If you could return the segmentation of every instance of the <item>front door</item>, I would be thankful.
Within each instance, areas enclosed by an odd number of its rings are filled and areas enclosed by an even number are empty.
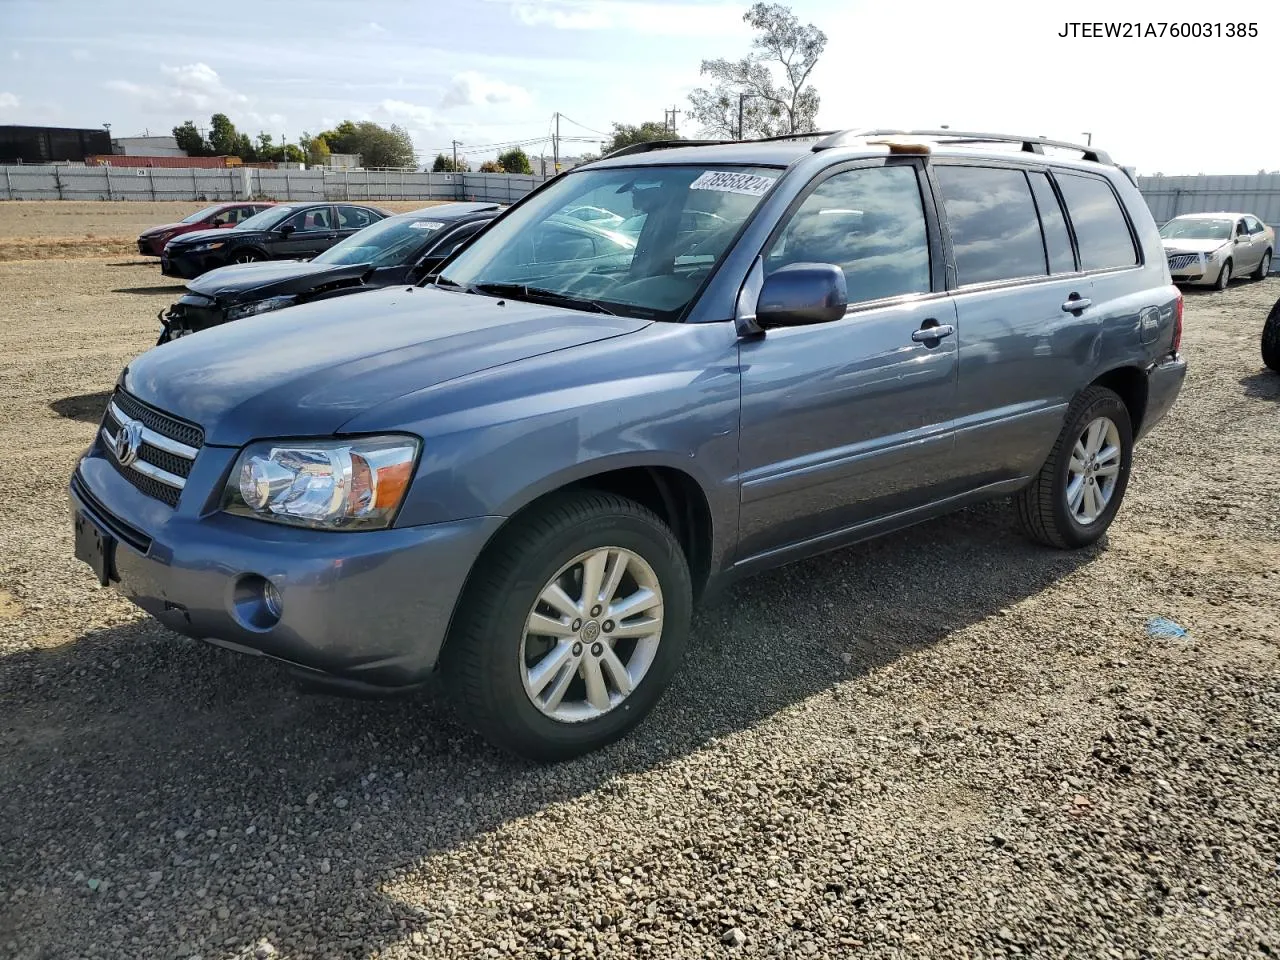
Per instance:
[[[271,245],[272,257],[283,259],[308,259],[325,250],[337,242],[338,234],[334,226],[333,211],[330,206],[308,208],[289,218],[283,226],[292,228],[285,237],[277,234]]]
[[[848,166],[817,182],[764,252],[765,275],[791,262],[838,263],[846,274],[850,308],[843,319],[826,324],[769,331],[740,345],[742,377],[740,562],[747,563],[792,547],[802,550],[838,540],[863,524],[928,503],[945,487],[951,470],[951,410],[956,388],[957,333],[954,303],[944,292],[929,238],[937,229],[918,163],[897,158]],[[926,336],[936,326],[939,336]]]

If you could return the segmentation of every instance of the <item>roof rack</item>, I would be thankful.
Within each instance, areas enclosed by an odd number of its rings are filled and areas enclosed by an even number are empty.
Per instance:
[[[1019,143],[1023,152],[1043,154],[1045,146],[1080,151],[1084,160],[1108,165],[1114,163],[1106,152],[1089,146],[1037,137],[1033,137],[940,129],[921,129],[909,130],[876,128],[872,129],[851,129],[829,135],[813,147],[814,152],[850,145],[855,141],[870,137],[893,136],[918,136],[945,139],[952,143],[966,144],[989,143]]]
[[[601,159],[618,157],[672,148],[721,145],[766,143],[818,138],[828,138],[838,135],[838,131],[817,131],[808,133],[796,133],[744,140],[726,139],[680,140],[663,140],[643,142],[629,145],[604,155]]]

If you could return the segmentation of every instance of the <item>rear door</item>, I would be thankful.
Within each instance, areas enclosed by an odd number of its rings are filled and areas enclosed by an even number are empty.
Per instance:
[[[1080,383],[1079,366],[1090,352],[1092,281],[1079,272],[1062,206],[1046,171],[1013,163],[940,159],[931,166],[948,235],[959,330],[958,387],[955,409],[955,454],[960,485],[969,490],[1026,476],[1038,469],[1060,429],[1069,400]]]
[[[1251,218],[1244,217],[1237,220],[1235,250],[1237,250],[1235,275],[1240,276],[1256,269],[1262,257],[1263,249],[1261,242],[1263,238],[1260,233],[1255,234],[1252,230],[1249,222]]]
[[[336,208],[337,220],[336,230],[339,238],[345,238],[374,223],[380,219],[373,212],[361,207],[350,205],[339,204]]]

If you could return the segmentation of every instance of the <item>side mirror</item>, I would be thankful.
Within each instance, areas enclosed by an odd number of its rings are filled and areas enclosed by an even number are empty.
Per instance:
[[[1242,236],[1244,235],[1235,237],[1235,243],[1237,244],[1249,241],[1249,236]]]
[[[846,280],[843,270],[836,265],[820,263],[796,263],[781,267],[765,279],[757,303],[755,321],[761,328],[799,326],[830,322],[841,319],[845,314],[848,303]]]
[[[287,224],[279,228],[279,233],[282,238],[286,238],[294,232],[296,228],[293,225]]]

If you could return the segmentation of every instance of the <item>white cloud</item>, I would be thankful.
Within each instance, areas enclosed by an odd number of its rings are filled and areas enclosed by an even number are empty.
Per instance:
[[[86,50],[77,48],[70,51],[70,55],[71,59],[78,62],[86,62],[92,59],[90,53]]]
[[[549,26],[559,30],[622,31],[634,33],[693,35],[712,30],[721,35],[748,32],[742,20],[745,4],[723,2],[708,4],[698,3],[668,4],[635,0],[513,0],[512,12],[525,26]]]
[[[386,33],[386,28],[374,21],[369,21],[357,29],[355,32],[358,36],[371,37]]]
[[[109,80],[105,85],[109,90],[132,98],[145,107],[164,112],[182,111],[204,113],[210,111],[230,111],[237,108],[245,108],[251,103],[250,98],[228,87],[213,68],[201,62],[176,67],[161,65],[160,70],[166,80],[163,84],[149,85],[122,80]]]
[[[20,105],[20,101],[17,95],[10,92],[0,91],[0,109],[17,109]]]
[[[394,122],[413,127],[430,127],[434,122],[434,113],[430,108],[421,106],[405,101],[393,99],[385,99],[379,104],[380,112],[388,117]]]
[[[23,58],[22,54],[19,50],[13,49],[10,54],[12,61],[21,61]]]
[[[440,106],[446,109],[459,106],[481,106],[501,104],[510,104],[518,106],[528,105],[533,99],[530,93],[521,87],[488,77],[475,71],[468,71],[455,75],[441,101]]]

